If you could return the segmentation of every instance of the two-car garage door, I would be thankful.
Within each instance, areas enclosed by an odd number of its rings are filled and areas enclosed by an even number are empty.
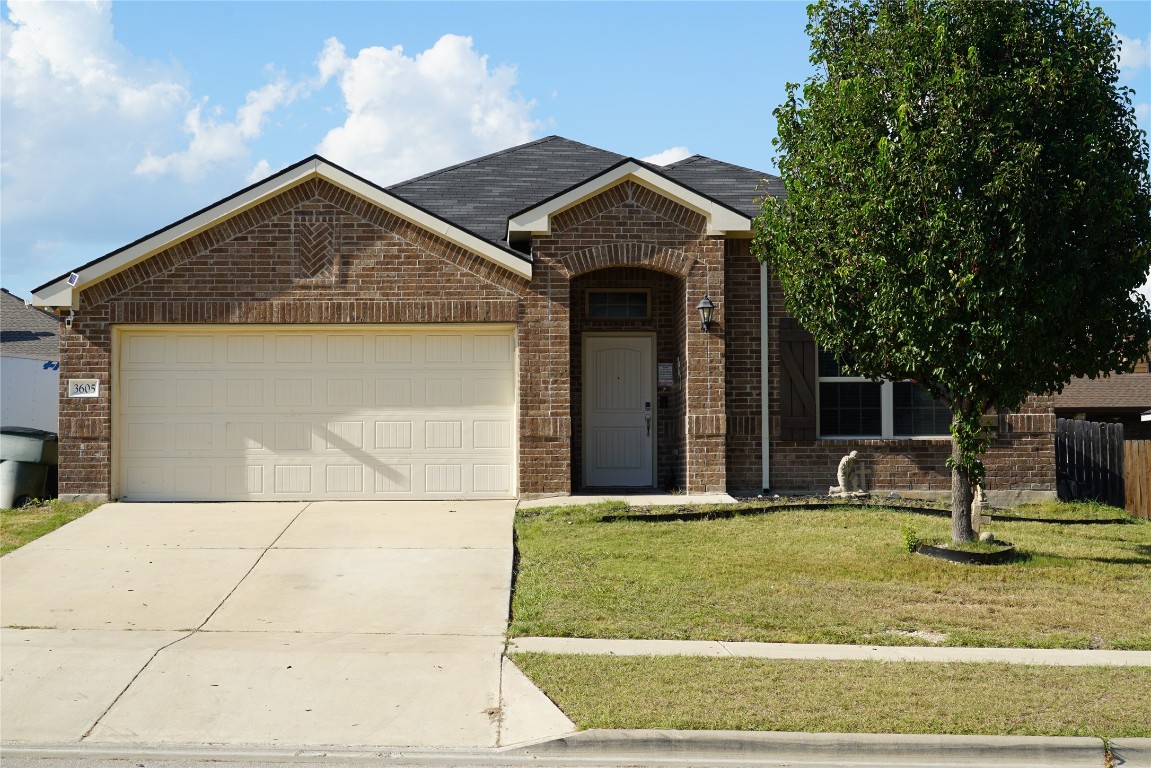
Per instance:
[[[225,500],[510,498],[515,496],[515,370],[513,329],[504,327],[360,328],[353,330],[309,327],[250,330],[236,327],[182,326],[118,332],[115,446],[119,497],[128,500]]]

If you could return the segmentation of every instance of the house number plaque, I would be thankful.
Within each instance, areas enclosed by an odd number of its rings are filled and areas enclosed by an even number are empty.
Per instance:
[[[95,398],[99,396],[99,379],[68,379],[67,397],[72,398]]]

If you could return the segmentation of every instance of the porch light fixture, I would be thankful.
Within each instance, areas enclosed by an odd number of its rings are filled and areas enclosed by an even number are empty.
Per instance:
[[[709,330],[713,315],[714,305],[706,293],[704,297],[697,305],[697,309],[699,313],[701,322],[701,330],[705,332]]]

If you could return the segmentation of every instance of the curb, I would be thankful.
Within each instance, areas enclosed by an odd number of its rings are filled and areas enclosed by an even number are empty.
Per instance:
[[[1129,768],[1151,768],[1151,738],[1119,738],[1110,740],[1110,748],[1114,761],[1114,765]]]
[[[228,762],[311,763],[375,766],[535,766],[539,768],[585,766],[650,768],[700,766],[867,766],[953,768],[992,766],[1006,768],[1100,768],[1106,764],[1103,740],[1085,737],[1040,737],[649,730],[590,730],[550,740],[504,748],[438,749],[407,747],[344,747],[244,745],[12,744],[0,745],[4,758],[23,758],[91,761],[100,765],[126,760],[201,761],[226,766]],[[1114,765],[1129,768],[1151,766],[1151,739],[1113,739]]]
[[[834,762],[838,764],[873,763],[882,759],[884,765],[979,766],[1067,766],[1099,768],[1105,764],[1104,742],[1096,737],[1042,737],[807,733],[778,732],[636,730],[589,730],[509,752],[540,758],[622,758],[634,765],[650,766],[679,764],[698,759],[741,764],[792,762]],[[1133,755],[1151,747],[1151,740],[1118,740]]]

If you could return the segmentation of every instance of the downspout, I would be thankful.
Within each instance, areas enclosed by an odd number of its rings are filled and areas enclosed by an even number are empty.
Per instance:
[[[760,274],[760,326],[761,348],[760,360],[761,392],[762,488],[766,493],[770,488],[770,426],[769,347],[769,277],[767,265],[761,263]]]

